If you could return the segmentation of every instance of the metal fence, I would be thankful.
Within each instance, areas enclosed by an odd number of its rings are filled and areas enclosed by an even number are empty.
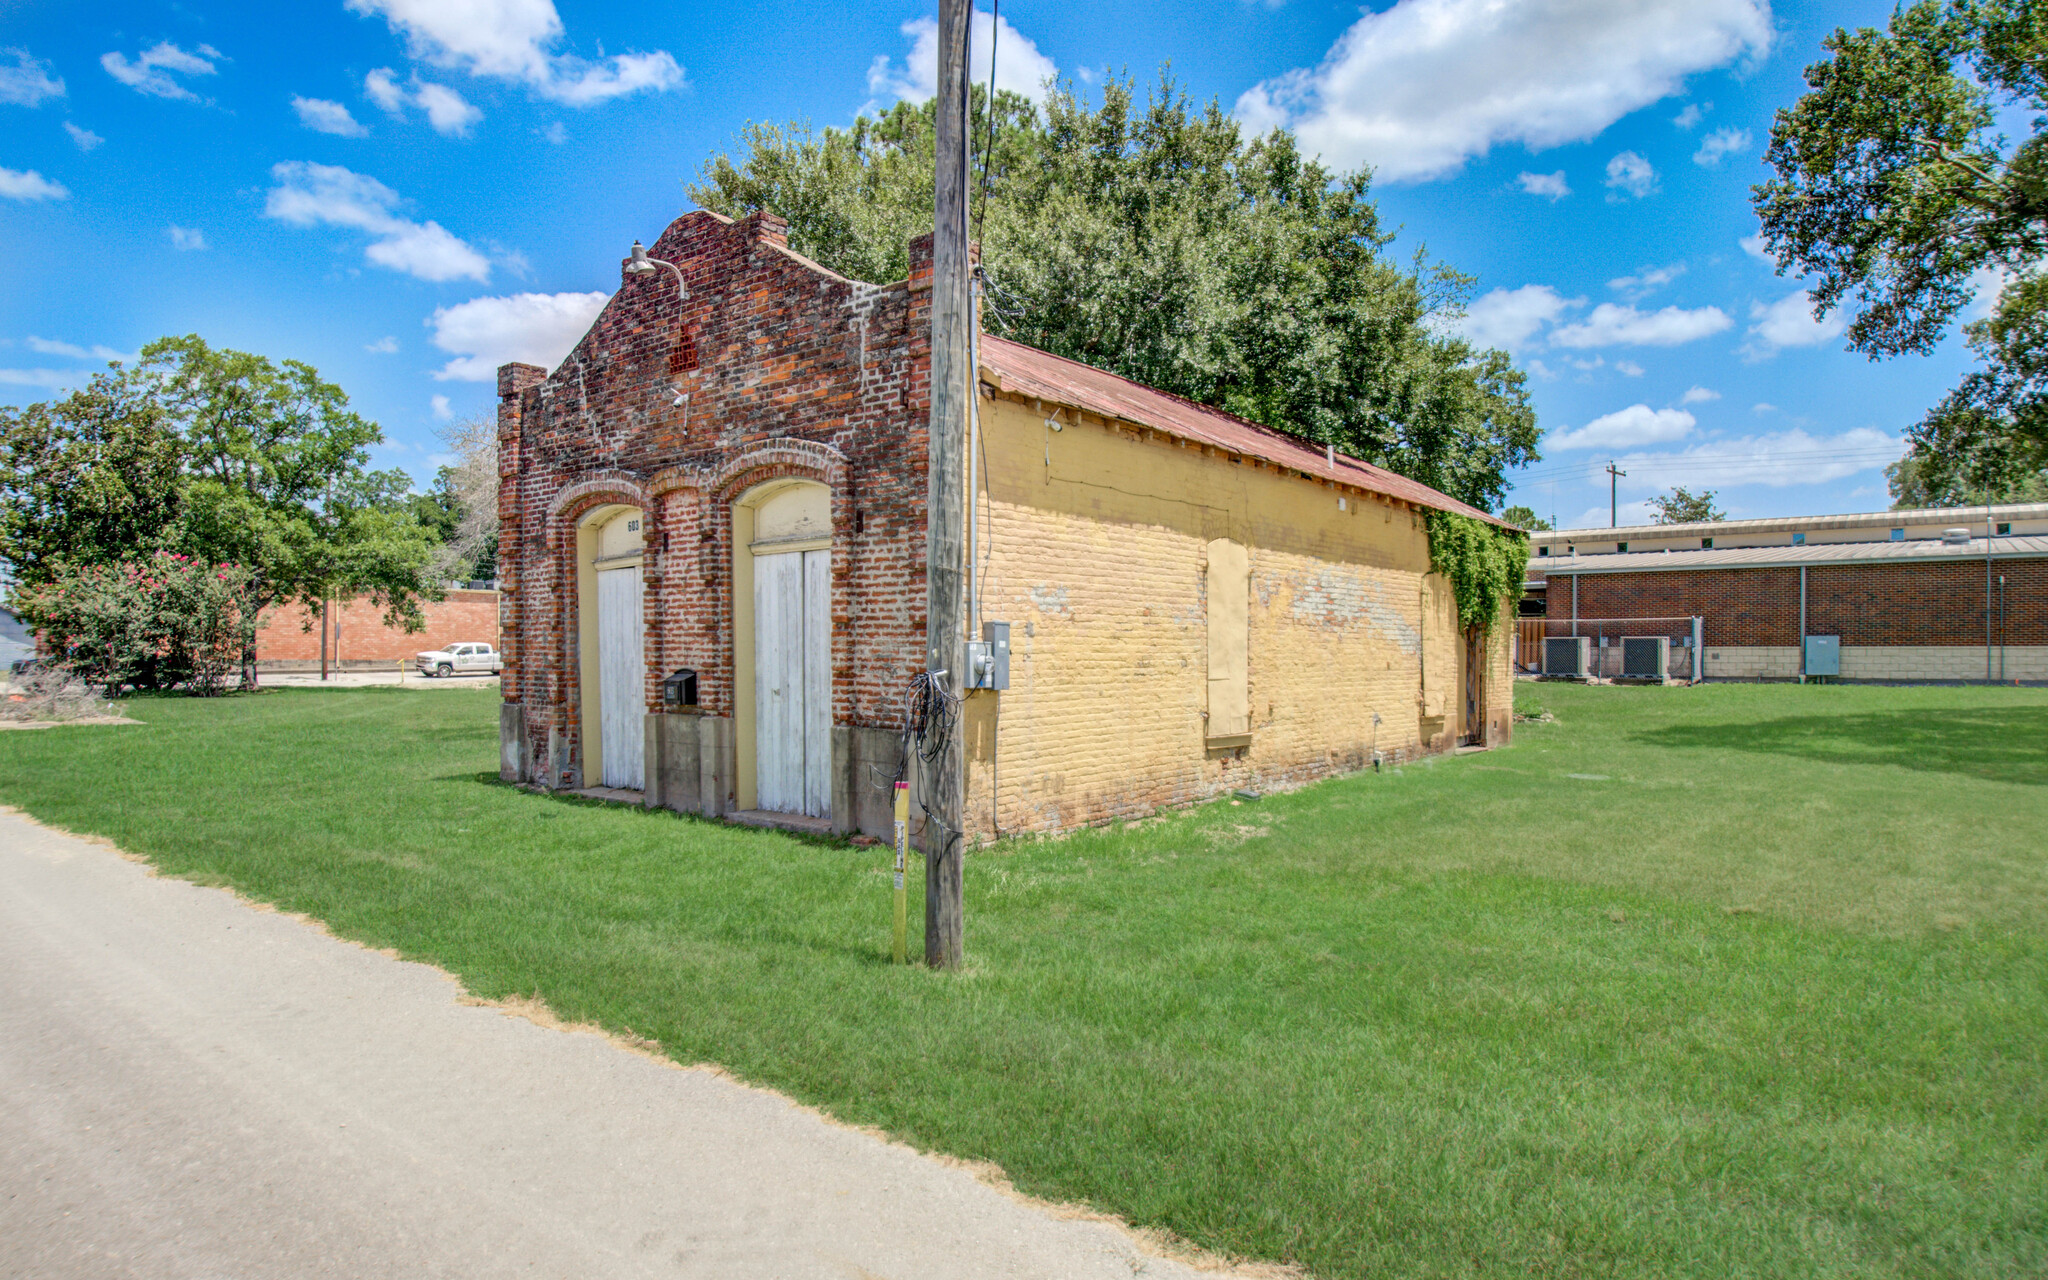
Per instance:
[[[1572,674],[1569,669],[1545,670],[1545,640],[1582,637],[1587,641],[1585,677],[1605,679],[1639,676],[1645,673],[1625,669],[1623,639],[1660,638],[1668,640],[1666,678],[1691,682],[1703,678],[1700,650],[1704,637],[1704,619],[1690,616],[1619,619],[1518,619],[1514,661],[1517,672],[1529,674]]]

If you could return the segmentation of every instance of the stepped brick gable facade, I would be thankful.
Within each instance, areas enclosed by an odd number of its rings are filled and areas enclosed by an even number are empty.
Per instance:
[[[842,831],[889,832],[889,783],[901,774],[904,689],[924,665],[930,241],[912,243],[910,279],[881,286],[843,279],[790,250],[780,219],[692,213],[676,220],[647,251],[680,272],[629,273],[588,334],[553,372],[514,363],[499,370],[503,776],[537,786],[639,793],[646,803],[708,814],[763,813]],[[971,535],[979,619],[1009,624],[1010,684],[967,693],[958,721],[969,750],[968,807],[973,833],[1068,827],[1200,799],[1223,789],[1311,777],[1472,740],[1505,741],[1510,719],[1506,632],[1461,634],[1447,585],[1430,573],[1424,507],[1471,510],[1412,481],[1027,347],[982,339]]]

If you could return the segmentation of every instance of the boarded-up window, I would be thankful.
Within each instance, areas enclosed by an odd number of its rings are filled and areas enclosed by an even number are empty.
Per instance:
[[[1245,737],[1250,733],[1248,678],[1248,615],[1249,579],[1246,547],[1222,538],[1207,544],[1207,632],[1208,644],[1207,737],[1213,739]]]
[[[1425,719],[1446,716],[1449,688],[1455,681],[1455,671],[1448,669],[1456,653],[1446,639],[1454,634],[1455,606],[1451,593],[1441,580],[1432,575],[1425,580],[1420,593],[1422,618],[1419,712]]]
[[[668,364],[668,371],[672,376],[695,370],[699,367],[699,359],[693,326],[685,326],[679,336],[676,345],[671,352]]]

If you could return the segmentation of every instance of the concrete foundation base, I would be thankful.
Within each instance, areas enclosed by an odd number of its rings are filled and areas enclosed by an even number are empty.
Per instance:
[[[651,808],[661,807],[718,818],[734,810],[731,719],[691,712],[649,713],[645,719],[645,805]]]

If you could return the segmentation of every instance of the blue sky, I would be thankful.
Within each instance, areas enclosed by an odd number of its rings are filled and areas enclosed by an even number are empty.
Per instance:
[[[77,384],[100,362],[169,332],[313,363],[385,429],[381,462],[432,476],[440,421],[492,408],[489,370],[503,359],[557,360],[617,278],[617,259],[686,208],[682,184],[750,118],[845,123],[866,106],[929,93],[929,3],[836,6],[599,4],[572,0],[307,0],[289,7],[214,0],[0,1],[0,403],[24,403]],[[1609,458],[1621,459],[1622,523],[1640,517],[1646,496],[1674,484],[1715,489],[1732,515],[1757,516],[1883,508],[1883,464],[1900,453],[1900,437],[1968,364],[1957,340],[1933,356],[1874,364],[1842,348],[1837,318],[1817,326],[1797,288],[1743,246],[1756,230],[1748,201],[1774,110],[1793,102],[1828,30],[1883,22],[1885,3],[1769,6],[1765,0],[1401,0],[1369,7],[1290,0],[1188,0],[1177,6],[1013,0],[1002,9],[997,78],[1021,89],[1054,72],[1085,88],[1113,68],[1149,79],[1164,61],[1197,97],[1216,97],[1250,124],[1288,123],[1335,165],[1375,164],[1382,212],[1401,237],[1479,278],[1465,330],[1514,352],[1530,370],[1546,447],[1513,496],[1566,524],[1607,522]]]

